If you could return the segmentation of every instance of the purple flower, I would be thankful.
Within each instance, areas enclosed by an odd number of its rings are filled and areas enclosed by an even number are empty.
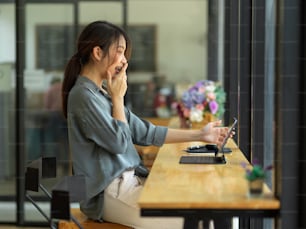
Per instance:
[[[184,92],[181,99],[185,107],[189,109],[192,108],[193,104],[192,100],[192,96],[187,92]]]
[[[216,101],[212,101],[210,102],[209,103],[209,107],[212,114],[216,114],[216,113],[218,110],[218,103]]]
[[[270,165],[266,167],[265,170],[266,171],[271,170],[273,167],[273,165]]]
[[[245,169],[247,168],[247,163],[245,162],[241,162],[241,166]]]
[[[255,158],[254,160],[253,158],[253,165],[258,165],[259,164],[259,160]]]
[[[204,94],[197,93],[193,93],[192,96],[193,105],[194,104],[202,104],[205,99],[205,98]]]
[[[199,81],[195,83],[194,88],[200,88],[204,86],[205,84],[205,82],[203,81]]]

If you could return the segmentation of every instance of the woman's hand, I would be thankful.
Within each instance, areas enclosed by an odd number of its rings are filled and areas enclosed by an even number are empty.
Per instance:
[[[216,144],[219,146],[221,146],[227,134],[229,128],[227,127],[221,127],[222,121],[220,120],[212,122],[209,123],[201,129],[202,135],[202,141],[203,141]],[[234,134],[234,133],[233,131],[231,134],[231,138]]]
[[[119,71],[116,70],[116,66],[115,64],[110,66],[107,72],[107,84],[108,92],[111,96],[113,98],[117,97],[122,98],[125,96],[127,89],[127,79],[126,70],[128,66],[128,65],[126,62]],[[112,71],[113,73],[115,68],[115,74],[112,74]]]
[[[126,94],[127,88],[127,79],[126,70],[128,65],[129,64],[125,63],[120,70],[116,68],[117,67],[113,65],[108,69],[107,74],[107,88],[112,100],[113,105],[112,114],[114,118],[123,122],[127,122],[125,115],[124,108],[124,95]],[[115,73],[114,76],[111,73],[113,69],[113,72],[115,68]]]

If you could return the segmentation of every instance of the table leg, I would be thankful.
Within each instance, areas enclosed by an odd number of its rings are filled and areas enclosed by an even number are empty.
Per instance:
[[[184,227],[182,228],[187,229],[198,229],[198,225],[199,219],[195,217],[185,217],[184,220]]]
[[[250,229],[250,219],[245,217],[239,217],[239,229]]]
[[[218,217],[213,219],[214,223],[214,229],[231,229],[232,227],[232,223],[231,218],[224,218]]]

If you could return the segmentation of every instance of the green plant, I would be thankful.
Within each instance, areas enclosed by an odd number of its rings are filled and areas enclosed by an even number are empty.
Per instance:
[[[242,167],[244,168],[246,173],[245,174],[245,178],[250,181],[253,181],[259,179],[265,179],[267,172],[273,168],[273,166],[271,165],[264,167],[263,167],[257,163],[254,163],[253,166],[248,166],[247,163],[243,162],[242,164],[241,162]]]

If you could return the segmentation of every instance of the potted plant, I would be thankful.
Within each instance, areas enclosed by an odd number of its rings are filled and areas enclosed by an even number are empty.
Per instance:
[[[264,167],[263,167],[259,164],[257,162],[253,163],[253,166],[248,166],[247,163],[243,163],[245,162],[241,163],[243,168],[245,169],[245,177],[248,181],[249,187],[249,194],[253,196],[256,195],[261,195],[263,191],[263,184],[267,174],[267,171],[271,170],[274,167],[271,165]]]

